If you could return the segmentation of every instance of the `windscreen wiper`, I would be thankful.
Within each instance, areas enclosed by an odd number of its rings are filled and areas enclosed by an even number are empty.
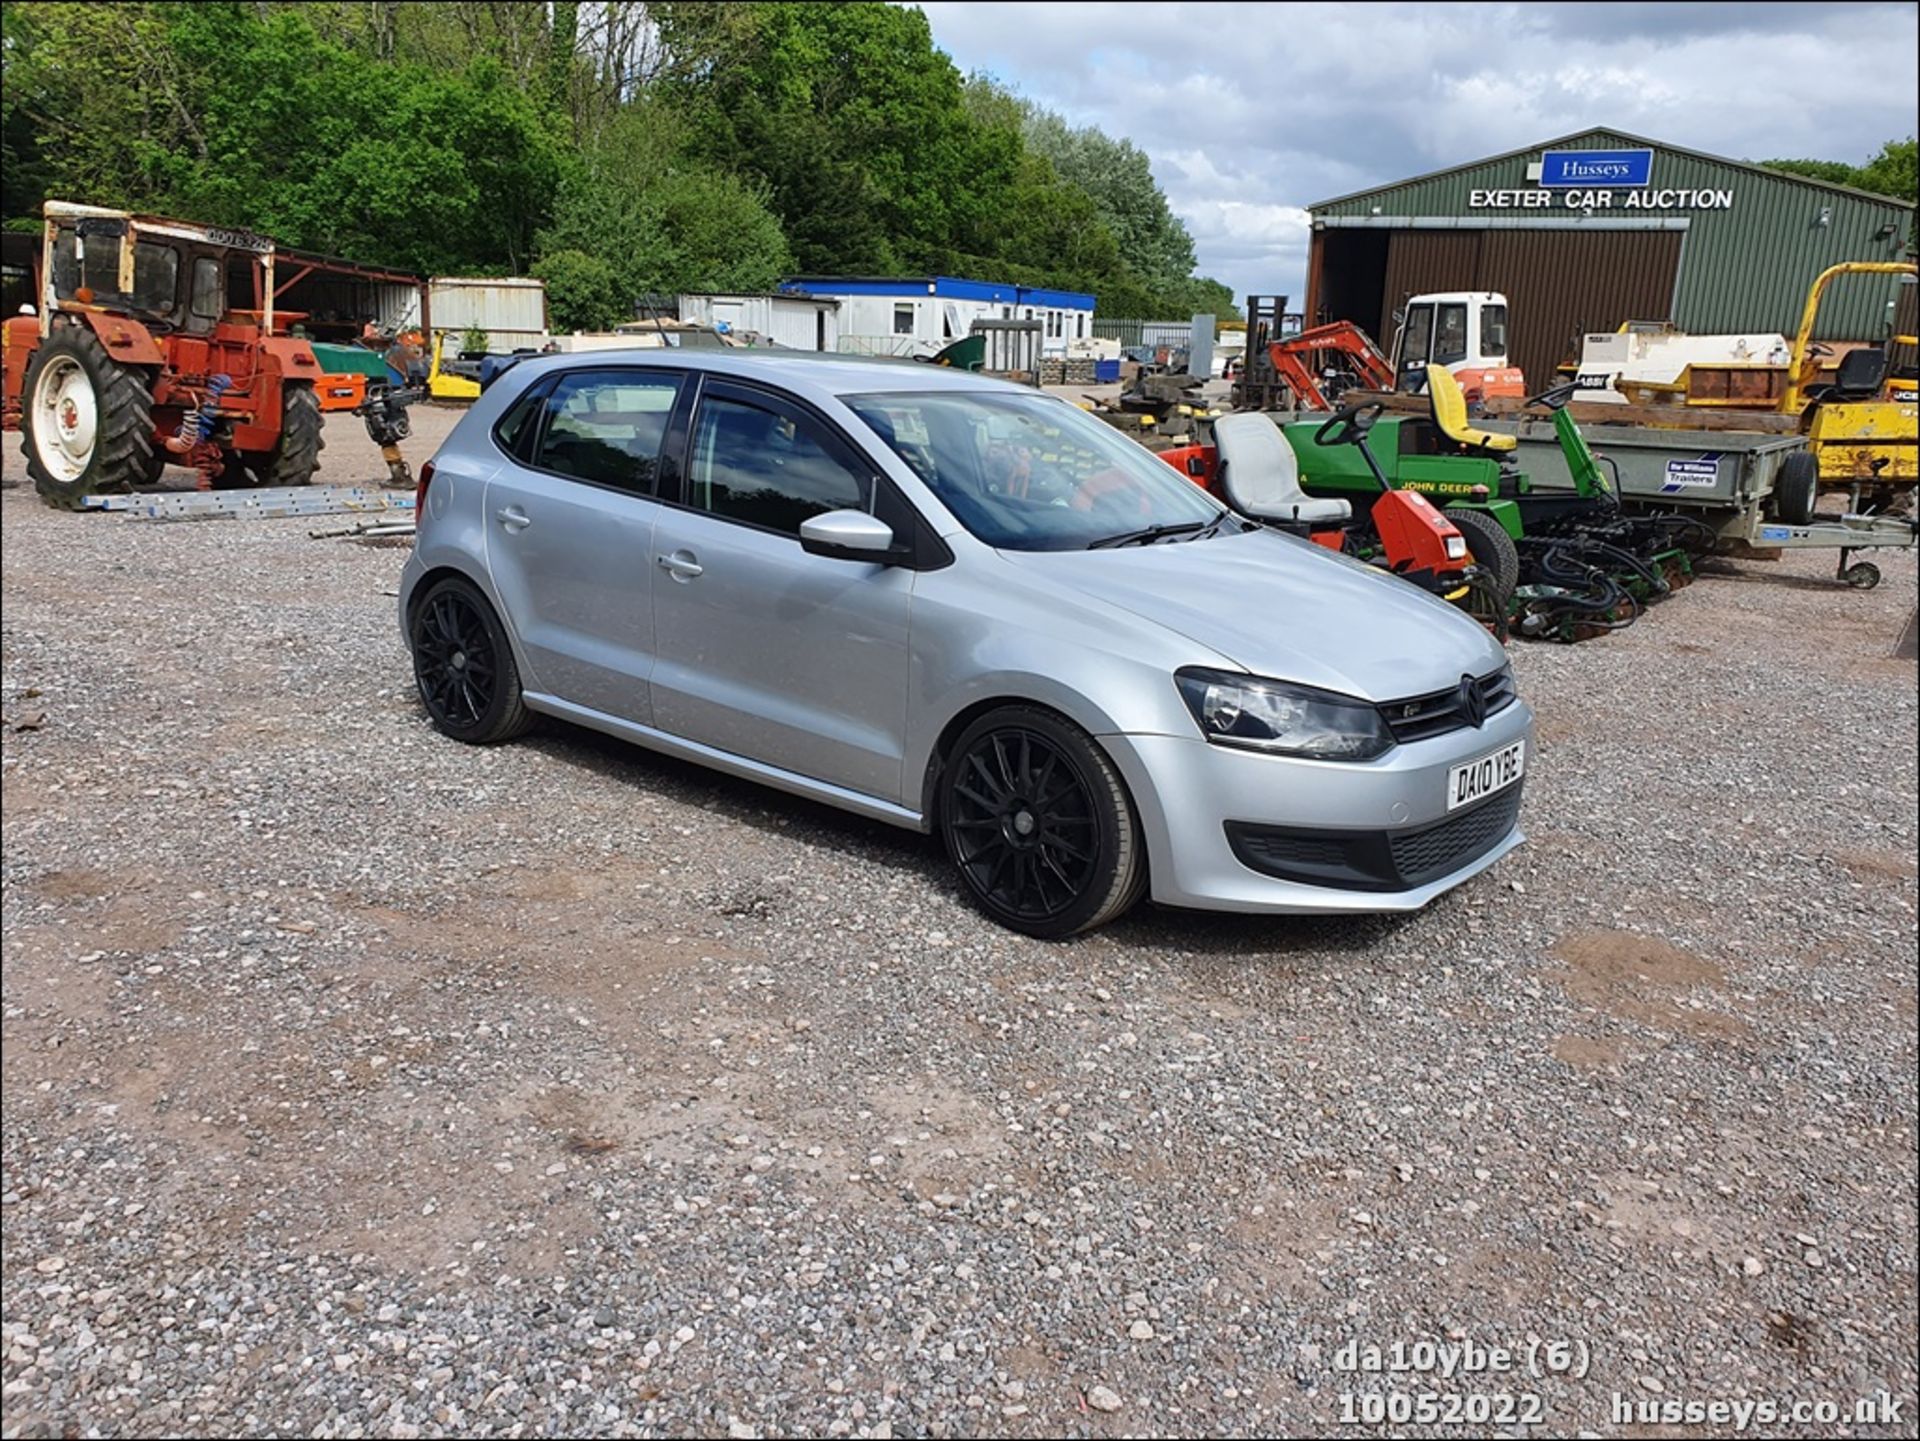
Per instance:
[[[1088,542],[1086,549],[1111,548],[1129,545],[1150,544],[1167,537],[1188,534],[1203,530],[1219,521],[1209,522],[1196,521],[1171,524],[1158,524],[1134,531],[1122,533]]]

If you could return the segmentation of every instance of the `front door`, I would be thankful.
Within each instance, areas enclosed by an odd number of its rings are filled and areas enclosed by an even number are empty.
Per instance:
[[[674,372],[611,368],[565,372],[548,386],[537,388],[504,418],[497,436],[513,457],[492,475],[485,499],[489,572],[520,639],[531,672],[525,688],[637,723],[649,723],[648,678],[653,666],[654,637],[650,572],[654,526],[661,507],[653,494],[659,455],[683,381]]]
[[[913,570],[809,555],[797,539],[802,520],[834,509],[872,509],[877,476],[855,448],[807,410],[758,388],[710,379],[703,388],[688,442],[679,506],[663,506],[654,534],[653,588],[657,654],[652,689],[656,726],[675,735],[887,801],[901,802]]]

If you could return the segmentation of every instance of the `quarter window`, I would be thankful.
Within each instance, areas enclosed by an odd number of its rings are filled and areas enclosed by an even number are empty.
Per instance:
[[[503,448],[517,459],[525,460],[528,446],[536,429],[535,418],[543,409],[545,398],[543,387],[536,385],[518,399],[497,426],[495,432],[496,439]]]
[[[546,423],[531,463],[536,467],[600,485],[643,494],[652,492],[658,458],[680,385],[677,377],[625,371],[587,371],[564,374],[547,397],[544,409]],[[511,447],[519,438],[517,430],[511,438],[503,429],[502,440]],[[509,415],[509,424],[524,418]]]
[[[773,531],[796,535],[803,520],[837,509],[869,509],[870,481],[841,460],[842,448],[809,420],[740,401],[716,397],[703,400],[693,440],[688,502],[697,509]]]

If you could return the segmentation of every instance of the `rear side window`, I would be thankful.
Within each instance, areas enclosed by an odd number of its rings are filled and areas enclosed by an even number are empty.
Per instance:
[[[847,463],[843,447],[809,419],[737,400],[714,397],[703,399],[694,432],[687,501],[696,509],[777,532],[797,535],[802,521],[836,509],[869,509],[870,479]]]
[[[677,377],[628,371],[587,371],[564,374],[545,398],[543,426],[529,463],[537,468],[600,485],[643,494],[652,493],[659,455],[681,383]]]

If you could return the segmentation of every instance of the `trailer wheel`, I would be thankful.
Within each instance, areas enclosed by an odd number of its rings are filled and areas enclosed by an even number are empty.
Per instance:
[[[1862,590],[1871,590],[1878,586],[1882,577],[1879,567],[1870,562],[1861,561],[1854,564],[1842,571],[1840,578],[1851,588]]]
[[[1517,548],[1512,538],[1495,518],[1483,512],[1469,509],[1449,508],[1442,514],[1461,531],[1466,542],[1471,559],[1487,573],[1492,583],[1494,596],[1504,611],[1519,582],[1520,561]]]
[[[88,495],[127,490],[146,478],[155,455],[150,383],[144,371],[115,362],[93,331],[82,324],[57,328],[36,350],[23,384],[22,450],[37,491],[50,506],[77,510]]]
[[[273,450],[264,454],[250,454],[243,456],[248,468],[260,484],[272,487],[309,485],[319,465],[319,452],[324,447],[322,411],[312,382],[287,382],[282,391],[282,427],[278,442]]]
[[[1786,457],[1776,477],[1773,493],[1775,511],[1779,520],[1787,525],[1800,526],[1811,524],[1814,517],[1818,491],[1818,465],[1811,452],[1803,450]]]

